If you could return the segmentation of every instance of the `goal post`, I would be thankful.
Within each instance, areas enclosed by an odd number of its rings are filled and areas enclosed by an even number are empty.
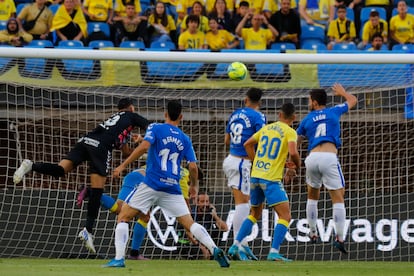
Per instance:
[[[34,256],[47,257],[95,257],[88,254],[77,237],[86,217],[86,206],[76,207],[76,196],[79,188],[89,183],[86,164],[81,165],[62,180],[30,172],[19,185],[14,186],[12,179],[13,173],[24,157],[39,162],[59,162],[79,138],[116,110],[116,102],[123,97],[133,97],[136,101],[138,112],[153,122],[162,122],[166,101],[177,98],[183,105],[184,118],[181,127],[191,137],[204,177],[200,184],[202,190],[207,190],[219,214],[231,229],[234,204],[222,170],[222,162],[229,151],[224,144],[224,133],[227,120],[233,110],[242,106],[246,90],[250,87],[259,87],[265,90],[261,108],[270,122],[276,121],[278,108],[285,102],[293,102],[297,109],[300,121],[308,112],[307,99],[310,88],[322,87],[328,90],[337,81],[358,98],[357,107],[342,118],[341,124],[343,145],[338,155],[345,176],[347,220],[346,229],[346,241],[350,254],[342,255],[332,246],[333,232],[332,207],[326,190],[322,192],[319,207],[318,229],[321,235],[321,243],[315,246],[309,242],[305,210],[306,198],[305,169],[301,169],[293,184],[285,186],[292,211],[292,220],[281,253],[295,260],[339,260],[413,261],[414,225],[414,173],[413,68],[414,58],[412,54],[394,53],[378,53],[316,54],[304,51],[294,51],[285,53],[263,52],[233,52],[213,53],[205,51],[178,52],[123,50],[44,49],[0,47],[0,141],[0,222],[3,228],[0,244],[0,257]],[[148,258],[179,258],[198,257],[196,248],[181,243],[180,228],[157,208],[153,210],[142,252]],[[101,208],[95,231],[95,244],[99,257],[109,258],[114,256],[114,232],[116,217]],[[253,251],[264,260],[271,245],[275,215],[266,209],[250,237]],[[248,64],[249,75],[246,80],[237,82],[227,79],[225,71],[226,65],[234,60]],[[232,231],[218,235],[216,242],[227,250],[233,241]],[[104,191],[115,197],[120,189],[120,181],[109,178]],[[112,168],[121,162],[120,153],[114,151]],[[340,98],[329,96],[329,106],[340,102]],[[299,150],[303,161],[306,155],[306,144]],[[144,164],[138,161],[129,170]]]

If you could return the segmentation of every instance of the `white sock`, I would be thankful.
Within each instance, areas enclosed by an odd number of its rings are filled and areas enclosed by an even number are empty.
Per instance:
[[[237,235],[240,229],[243,222],[248,216],[250,212],[250,207],[248,203],[242,203],[244,204],[239,204],[235,206],[235,211],[233,219],[233,230],[234,240],[236,240]],[[239,242],[243,243],[241,244],[247,245],[247,241],[244,240]]]
[[[333,204],[333,216],[335,224],[336,230],[336,234],[340,242],[341,241],[342,242],[344,238],[344,231],[346,215],[346,212],[344,203],[337,203]]]
[[[307,202],[306,206],[306,210],[307,220],[309,225],[310,231],[310,235],[317,235],[317,225],[318,213],[318,209],[317,204],[318,206],[318,200],[316,200],[308,199]]]
[[[128,240],[129,227],[128,223],[122,222],[121,222],[117,224],[115,231],[115,246],[116,252],[115,259],[117,260],[124,259],[125,255],[126,248]]]
[[[193,223],[191,227],[190,226],[190,231],[198,241],[208,248],[211,253],[213,254],[214,248],[217,247],[216,245],[207,231],[203,226],[197,223]]]

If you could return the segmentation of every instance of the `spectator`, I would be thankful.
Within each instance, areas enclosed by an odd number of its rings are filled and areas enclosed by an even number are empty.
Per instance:
[[[193,15],[189,15],[186,19],[186,25],[188,25],[188,29],[179,36],[179,40],[178,44],[180,50],[189,49],[207,49],[208,47],[207,42],[206,44],[205,36],[204,32],[203,32],[199,30],[200,18],[198,15],[192,14]]]
[[[7,26],[5,30],[0,31],[0,43],[7,44],[14,46],[23,46],[32,41],[32,35],[29,34],[23,30],[19,30],[19,27],[16,19],[14,18],[10,18],[7,23]]]
[[[236,14],[234,14],[233,18],[234,26],[237,27],[241,21],[242,21],[246,14],[253,14],[253,9],[250,9],[250,5],[248,1],[241,1],[237,10]],[[252,18],[248,18],[244,26],[245,28],[249,28],[252,26],[251,19]]]
[[[161,2],[157,2],[154,12],[150,15],[148,20],[148,24],[152,26],[151,30],[152,34],[150,34],[150,42],[157,41],[163,42],[170,41],[174,41],[176,44],[176,26],[174,20],[172,16],[167,14],[165,4]]]
[[[199,31],[205,33],[210,30],[209,29],[208,23],[208,19],[205,15],[204,6],[199,1],[195,1],[192,7],[191,11],[191,15],[195,15],[199,17]],[[187,23],[186,19],[190,15],[187,15],[182,22],[180,32],[182,33],[186,31],[188,27],[187,28]]]
[[[13,0],[0,0],[0,20],[3,21],[8,20],[11,18],[17,17],[16,16],[16,8],[15,4]]]
[[[50,29],[52,25],[53,17],[52,13],[46,5],[46,0],[36,0],[35,3],[26,6],[22,10],[18,15],[17,20],[21,28],[32,35],[33,39],[38,40],[52,40]],[[23,20],[25,23],[22,24]]]
[[[125,16],[121,15],[123,13],[120,13],[113,18],[115,29],[115,33],[114,42],[116,46],[119,46],[122,41],[137,41],[139,40],[144,42],[146,46],[149,46],[149,42],[148,38],[146,17],[140,16],[136,13],[136,9],[135,4],[132,2],[126,4],[126,12]]]
[[[379,32],[372,37],[372,41],[371,46],[373,46],[369,48],[368,51],[377,51],[382,50],[382,45],[383,47],[384,41],[383,37]]]
[[[414,43],[414,16],[407,13],[407,6],[405,1],[400,1],[397,6],[398,14],[391,18],[390,23],[390,49],[397,44],[409,44]]]
[[[86,20],[89,22],[105,22],[109,24],[112,24],[113,12],[113,1],[111,0],[84,0],[83,4],[82,9],[85,15]]]
[[[78,40],[84,42],[87,35],[87,23],[81,8],[77,0],[64,0],[63,4],[59,8],[53,18],[51,32],[56,30],[57,38],[57,42],[67,40]]]
[[[281,0],[281,7],[279,11],[272,15],[269,22],[280,34],[277,41],[281,42],[285,42],[294,43],[297,49],[300,47],[300,41],[301,29],[300,20],[299,16],[295,10],[291,8],[291,0]]]
[[[142,11],[141,5],[139,0],[114,0],[114,15],[117,16],[125,17],[127,13],[126,11],[127,7],[126,9],[127,4],[134,4],[135,10],[135,12],[137,15],[141,13]],[[146,17],[145,20],[147,19]]]
[[[385,9],[386,11],[387,21],[389,21],[391,17],[393,8],[394,8],[393,0],[365,0],[365,7],[380,7]]]
[[[228,10],[227,5],[225,0],[216,0],[214,4],[213,10],[209,13],[209,18],[213,17],[217,19],[217,23],[219,24],[220,29],[224,29],[228,31],[229,32],[234,33],[235,29],[234,23],[231,17],[231,13]]]
[[[384,44],[385,43],[387,43],[388,39],[388,24],[385,20],[381,19],[380,19],[378,11],[375,10],[370,12],[369,20],[364,24],[362,34],[362,41],[358,46],[358,48],[363,49],[365,48],[367,44],[372,42],[374,37],[376,34],[380,34],[382,36]]]
[[[219,27],[218,20],[213,17],[209,19],[209,24],[210,30],[206,35],[206,39],[209,49],[216,50],[227,49],[231,49],[237,47],[239,44],[239,40],[232,34],[226,30],[224,29],[219,29]]]
[[[269,24],[265,16],[258,14],[254,14],[248,13],[239,24],[236,29],[236,34],[243,38],[245,45],[245,49],[250,50],[265,50],[270,43],[274,41],[279,34],[277,30],[273,26]],[[251,16],[252,18],[252,28],[244,28],[244,25]],[[263,29],[261,26],[263,24],[269,29]]]
[[[303,20],[301,24],[316,25],[326,28],[330,22],[334,20],[335,10],[335,0],[324,0],[316,1],[300,0],[299,5],[299,14]]]
[[[346,18],[346,13],[347,11],[345,6],[341,6],[337,8],[337,14],[338,18],[333,21],[329,23],[328,36],[330,41],[327,46],[328,50],[332,50],[333,46],[338,43],[347,44],[353,44],[356,37],[356,32],[354,22]]]
[[[227,232],[229,230],[226,223],[217,213],[216,207],[212,204],[211,204],[209,195],[205,192],[200,192],[197,197],[196,204],[192,211],[192,214],[194,221],[202,225],[207,231],[210,235],[214,242],[219,245],[221,236],[223,232]],[[198,246],[202,253],[204,259],[209,260],[213,257],[210,252],[206,247],[200,244]]]
[[[205,0],[205,7],[207,14],[214,12],[214,8],[216,7],[218,0]],[[226,13],[230,14],[231,17],[233,15],[234,7],[234,1],[232,0],[224,0],[226,7]]]

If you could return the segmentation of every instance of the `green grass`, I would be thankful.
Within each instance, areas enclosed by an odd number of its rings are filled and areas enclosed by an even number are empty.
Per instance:
[[[141,261],[126,261],[126,268],[101,268],[108,260],[52,259],[28,258],[12,258],[10,259],[0,259],[0,275],[9,276],[17,276],[82,275],[95,276],[114,275],[118,276],[125,275],[132,275],[136,276],[145,275],[157,276],[182,275],[200,276],[205,275],[223,276],[232,275],[262,276],[267,275],[327,275],[331,276],[344,275],[351,275],[355,276],[372,275],[376,276],[383,275],[391,276],[398,275],[414,275],[414,263],[406,262],[355,262],[347,261],[323,262],[319,261],[311,262],[298,261],[290,263],[270,262],[265,261],[253,262],[232,262],[230,268],[221,269],[215,261],[208,261],[159,260]]]

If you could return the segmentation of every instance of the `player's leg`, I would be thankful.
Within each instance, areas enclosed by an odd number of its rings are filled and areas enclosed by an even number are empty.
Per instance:
[[[250,195],[250,175],[251,161],[249,160],[236,157],[230,155],[226,157],[223,163],[223,169],[227,178],[228,182],[228,186],[231,188],[235,204],[235,211],[233,217],[233,236],[237,237],[243,222],[246,219],[250,212],[250,207],[249,203]],[[243,241],[243,245],[248,246],[246,241]]]
[[[189,213],[188,214],[177,217],[178,222],[187,230],[191,232],[198,241],[207,248],[214,257],[214,259],[218,262],[221,267],[229,267],[230,265],[229,261],[225,255],[224,251],[222,249],[218,248],[205,228],[201,225],[195,222]]]
[[[233,245],[230,247],[228,252],[230,257],[235,260],[243,259],[240,255],[241,249],[245,252],[250,252],[249,255],[251,255],[251,259],[256,260],[257,258],[251,251],[251,250],[242,243],[245,239],[251,232],[254,225],[261,216],[262,212],[264,199],[265,199],[263,191],[259,185],[254,185],[254,187],[251,191],[251,202],[252,208],[251,206],[250,214],[243,222],[241,226],[237,236],[235,238]]]
[[[79,232],[79,237],[84,243],[87,249],[92,252],[96,254],[96,250],[93,243],[94,238],[92,234],[95,223],[99,213],[100,204],[104,186],[106,181],[106,177],[95,173],[90,175],[91,184],[91,188],[89,192],[89,198],[87,210],[87,214],[85,226],[83,230]]]
[[[129,233],[129,227],[128,223],[136,216],[139,215],[140,217],[148,213],[150,209],[158,198],[158,192],[153,190],[144,183],[142,183],[134,189],[127,197],[123,205],[120,213],[117,220],[117,226],[115,232],[115,244],[116,254],[115,259],[111,260],[105,267],[121,267],[125,266],[124,262],[126,246],[128,241]]]
[[[284,241],[285,236],[288,231],[289,223],[291,219],[290,208],[288,202],[284,202],[274,206],[274,209],[278,215],[278,220],[274,232],[271,249],[268,255],[267,260],[274,261],[291,261],[290,259],[286,258],[279,252],[281,243]]]
[[[65,159],[58,164],[48,163],[43,163],[39,162],[35,163],[29,159],[25,159],[17,170],[14,174],[13,179],[14,184],[20,183],[24,176],[31,171],[34,171],[39,173],[48,175],[52,176],[56,178],[63,177],[65,174],[73,169],[73,161]]]
[[[122,209],[118,216],[118,222],[115,231],[115,252],[116,250],[115,258],[108,262],[104,267],[125,267],[124,259],[125,261],[125,253],[128,240],[129,236],[129,223],[133,218],[141,213],[139,210],[133,208],[127,204],[124,204]]]
[[[129,259],[138,260],[148,260],[148,258],[145,258],[142,254],[138,254],[143,241],[146,233],[147,233],[147,225],[149,221],[151,215],[147,214],[142,216],[135,222],[133,230],[133,234],[132,238],[130,254]]]
[[[315,244],[318,240],[318,232],[317,228],[318,212],[318,202],[320,194],[320,190],[322,183],[322,175],[320,171],[320,162],[325,162],[323,158],[323,154],[319,153],[312,153],[305,159],[307,188],[308,196],[307,194],[306,213],[307,219],[310,230],[309,234],[310,242]]]
[[[322,179],[325,186],[329,192],[332,202],[333,210],[333,214],[335,226],[336,236],[334,242],[334,246],[343,253],[347,253],[344,242],[345,233],[344,232],[346,217],[346,213],[344,201],[345,183],[344,177],[336,154],[330,153],[325,153],[325,162],[321,166],[321,170],[323,173]]]

